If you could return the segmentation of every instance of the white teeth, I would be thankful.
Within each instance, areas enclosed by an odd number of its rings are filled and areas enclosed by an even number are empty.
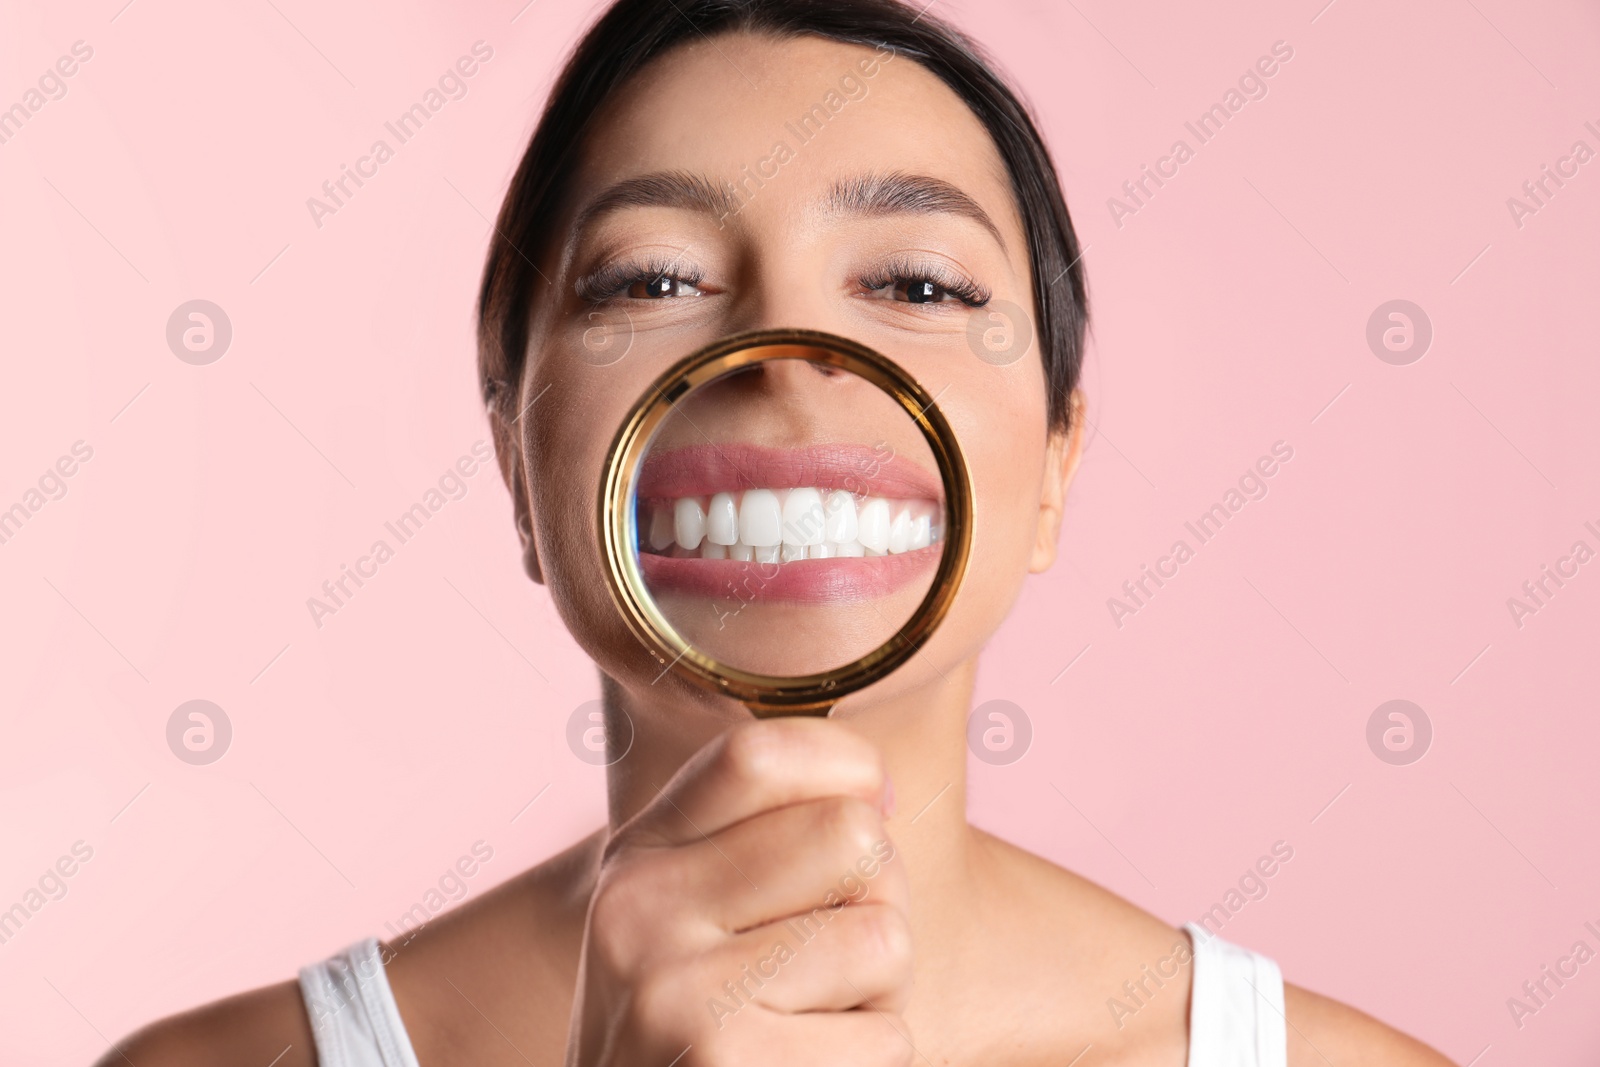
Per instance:
[[[745,492],[739,510],[739,540],[755,548],[776,548],[781,542],[782,510],[777,496],[772,490],[754,489]]]
[[[932,517],[926,514],[922,514],[913,519],[912,523],[909,549],[914,550],[925,548],[930,546],[932,542]]]
[[[866,549],[881,556],[888,551],[891,531],[891,519],[888,501],[878,498],[868,498],[859,510],[857,539]]]
[[[723,492],[713,495],[710,501],[706,521],[706,538],[717,545],[728,546],[733,545],[738,539],[739,512],[733,493]]]
[[[808,546],[821,544],[824,540],[824,520],[821,494],[814,488],[795,488],[788,493],[783,505],[783,541],[786,546]]]
[[[825,506],[826,519],[824,533],[826,541],[838,544],[855,540],[858,535],[858,524],[856,503],[852,495],[842,490],[836,490],[828,496]]]
[[[676,501],[674,508],[674,518],[675,538],[678,545],[685,550],[694,550],[698,548],[704,536],[706,524],[706,517],[697,498],[682,498]]]
[[[652,513],[648,535],[649,545],[656,551],[663,551],[676,540],[672,513],[662,509],[657,509]]]
[[[786,489],[754,489],[641,504],[642,547],[654,552],[718,560],[727,559],[744,562],[781,563],[824,559],[874,557],[920,550],[943,540],[943,510],[933,501],[870,497],[859,499],[845,491],[801,487]]]
[[[910,547],[911,535],[911,519],[909,508],[903,505],[897,508],[891,524],[888,549],[890,553],[897,554],[907,551]]]

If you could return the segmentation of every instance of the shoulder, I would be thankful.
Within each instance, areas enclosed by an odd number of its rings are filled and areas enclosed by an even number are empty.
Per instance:
[[[1123,898],[1044,859],[989,835],[980,835],[990,861],[1012,900],[1022,897],[1025,906],[1005,910],[1026,923],[1027,937],[1011,947],[1016,960],[1066,945],[1088,978],[1100,1002],[1113,995],[1108,1008],[1117,1018],[1116,1034],[1106,1034],[1104,1046],[1112,1050],[1134,1028],[1119,1025],[1137,1013],[1141,1031],[1166,1053],[1186,1045],[1188,1030],[1187,1008],[1192,976],[1188,936]],[[1347,1005],[1286,983],[1284,987],[1289,1067],[1326,1067],[1330,1063],[1358,1063],[1389,1067],[1454,1067],[1442,1054]],[[1178,974],[1160,986],[1150,975],[1165,978],[1176,970]]]
[[[573,996],[572,979],[581,950],[589,897],[605,836],[601,831],[457,909],[384,946],[385,972],[420,1062],[519,1062],[518,1054],[562,1058]]]
[[[598,834],[382,947],[384,972],[421,1062],[452,1062],[454,1052],[477,1049],[486,1017],[514,1027],[531,1045],[542,1029],[547,1040],[555,1013],[526,1009],[529,992],[545,992],[566,1010],[572,994],[560,981],[557,961],[568,948],[562,941],[569,923],[551,923],[551,917],[575,916],[581,936],[588,863],[597,852]],[[318,1067],[311,1023],[296,979],[217,1001],[154,1023],[119,1041],[95,1067],[219,1067],[236,1064],[271,1064],[275,1067]],[[475,1056],[472,1062],[493,1063],[494,1056]],[[565,1016],[555,1032],[565,1036]]]
[[[1347,1005],[1286,983],[1284,988],[1286,1018],[1288,1022],[1288,1067],[1324,1067],[1328,1063],[1356,1062],[1384,1067],[1454,1067],[1451,1061],[1428,1046]]]
[[[153,1023],[117,1043],[98,1062],[95,1067],[119,1067],[130,1062],[143,1067],[211,1067],[239,1063],[274,1063],[274,1067],[317,1067],[309,1019],[296,981],[290,981],[244,993]]]
[[[988,872],[994,894],[1006,898],[1005,914],[1011,916],[1019,932],[1045,952],[1056,952],[1064,941],[1072,941],[1072,958],[1091,967],[1121,974],[1131,966],[1136,976],[1144,964],[1172,954],[1181,947],[1186,969],[1189,944],[1187,934],[1111,891],[1044,858],[981,831],[977,839],[983,851],[981,866]]]
[[[981,1011],[997,1018],[1024,1015],[1037,1023],[1024,1039],[1069,1061],[1091,1040],[1097,1063],[1182,1062],[1187,1044],[1189,1002],[1193,973],[1193,950],[1187,934],[1112,892],[1037,855],[980,831],[974,865],[984,875],[982,945],[975,958],[989,961],[985,971],[976,961],[969,966],[978,977],[968,992]]]

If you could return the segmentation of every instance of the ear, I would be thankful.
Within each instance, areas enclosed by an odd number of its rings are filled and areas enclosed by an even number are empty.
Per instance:
[[[504,417],[500,403],[490,403],[489,418],[498,462],[503,479],[512,498],[514,509],[514,519],[521,545],[525,572],[534,582],[543,584],[543,578],[535,540],[525,472],[519,420],[508,422]]]
[[[1052,429],[1047,445],[1037,524],[1036,539],[1029,565],[1029,573],[1041,573],[1049,569],[1056,559],[1066,496],[1081,460],[1086,419],[1086,401],[1081,391],[1075,389],[1069,400],[1069,426],[1067,430]]]

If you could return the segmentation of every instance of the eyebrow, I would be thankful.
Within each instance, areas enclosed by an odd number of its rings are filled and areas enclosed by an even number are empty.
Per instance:
[[[895,172],[869,175],[836,182],[824,203],[825,209],[834,214],[878,217],[905,214],[948,214],[972,219],[987,230],[1004,249],[1006,243],[996,224],[976,200],[951,183],[931,176]]]
[[[993,220],[976,200],[951,183],[931,176],[895,172],[860,176],[835,182],[821,203],[823,213],[838,216],[883,217],[898,215],[952,215],[978,222],[1004,249],[1007,243]],[[743,210],[737,186],[718,186],[701,175],[674,170],[633,177],[615,183],[584,207],[575,221],[574,232],[580,232],[601,216],[629,207],[661,207],[704,212],[722,220]]]
[[[603,215],[628,207],[665,207],[706,212],[720,218],[738,211],[739,205],[730,190],[717,187],[703,176],[677,171],[656,173],[625,179],[614,184],[587,205],[577,217],[573,231],[579,232]]]

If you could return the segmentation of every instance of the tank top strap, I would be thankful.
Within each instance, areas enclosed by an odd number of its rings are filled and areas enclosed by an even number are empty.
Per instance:
[[[381,948],[376,938],[369,938],[322,962],[303,967],[299,973],[299,985],[312,1025],[319,1067],[420,1067],[385,975]]]
[[[1195,923],[1184,926],[1193,946],[1193,960],[1188,1067],[1287,1067],[1287,1035],[1282,974],[1278,966],[1270,959],[1221,939]]]

